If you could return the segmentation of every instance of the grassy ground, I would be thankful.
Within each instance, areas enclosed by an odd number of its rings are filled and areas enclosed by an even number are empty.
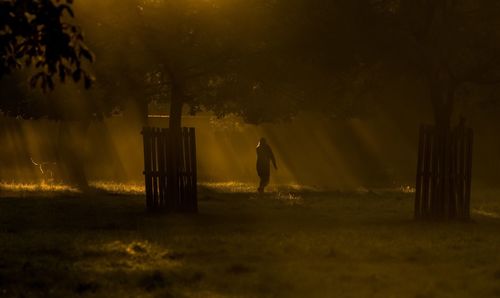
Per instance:
[[[88,198],[72,193],[63,196],[37,195],[0,197],[0,297],[71,297],[76,296],[109,297],[500,297],[500,197],[495,192],[475,194],[473,221],[468,223],[424,223],[412,221],[412,194],[392,192],[338,193],[295,192],[283,191],[259,197],[249,193],[227,193],[205,190],[200,195],[200,215],[170,215],[148,214],[144,211],[144,200],[141,196],[97,194]]]

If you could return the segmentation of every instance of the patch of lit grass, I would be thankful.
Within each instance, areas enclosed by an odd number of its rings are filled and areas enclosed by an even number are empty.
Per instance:
[[[81,193],[76,187],[60,183],[56,183],[42,182],[38,183],[20,182],[8,182],[4,181],[0,183],[0,190],[11,193]],[[283,201],[286,196],[286,202],[297,202],[296,198],[301,196],[298,194],[328,192],[326,190],[311,186],[291,183],[292,184],[272,184],[266,188],[266,193],[275,195],[279,201]],[[112,194],[133,195],[143,195],[145,192],[145,186],[141,183],[124,183],[109,181],[90,181],[89,186],[93,189]],[[240,193],[257,193],[258,184],[254,183],[234,181],[226,182],[199,182],[199,188],[206,190],[221,193],[235,194]],[[414,193],[415,189],[410,186],[402,186],[398,188],[388,189],[378,189],[377,192],[393,192],[409,194]],[[359,188],[354,192],[363,194],[374,191],[364,188]]]
[[[485,209],[481,207],[479,208],[475,208],[471,211],[475,214],[495,219],[500,219],[500,214],[496,213],[496,212],[484,210]]]
[[[44,182],[36,183],[26,183],[12,182],[8,182],[2,181],[4,182],[0,182],[0,190],[7,192],[34,193],[77,193],[80,191],[76,188],[68,185],[55,183],[48,183]]]
[[[226,182],[205,182],[199,183],[199,186],[214,191],[224,193],[253,193],[257,192],[258,185],[256,183],[252,183],[233,181]],[[323,191],[314,187],[304,185],[296,184],[283,184],[281,185],[271,185],[266,188],[266,192],[277,193],[304,192],[319,192]]]
[[[199,186],[203,187],[209,190],[220,192],[229,193],[247,193],[254,192],[256,191],[256,187],[254,184],[234,181],[229,181],[231,182],[207,182],[199,183]]]
[[[399,190],[404,193],[415,193],[416,191],[417,190],[413,187],[408,185],[403,185],[401,186],[400,186]]]
[[[303,203],[303,198],[299,195],[293,192],[279,192],[276,197],[277,200],[282,202],[288,205],[302,205]]]
[[[164,248],[146,241],[133,241],[129,242],[119,241],[113,241],[96,245],[84,249],[81,253],[81,261],[77,262],[75,266],[85,271],[98,272],[113,272],[117,270],[128,271],[146,271],[156,267],[167,268],[175,267],[180,264],[180,260],[174,260],[170,257],[172,253]]]
[[[94,181],[90,183],[90,187],[110,193],[120,194],[133,195],[145,194],[145,188],[143,184],[131,183],[121,183],[106,181]]]
[[[0,190],[9,193],[80,193],[81,191],[77,188],[66,184],[58,183],[41,182],[37,183],[31,182],[22,182],[12,181],[14,182],[0,181]],[[133,195],[144,194],[144,184],[124,183],[101,181],[89,182],[89,186],[94,189],[116,194]]]

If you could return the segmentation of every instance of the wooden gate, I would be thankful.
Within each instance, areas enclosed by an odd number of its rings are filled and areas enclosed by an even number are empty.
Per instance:
[[[470,219],[470,211],[471,182],[472,164],[473,131],[462,124],[450,130],[444,131],[438,131],[434,126],[422,125],[420,129],[416,184],[415,210],[415,219]]]
[[[177,130],[173,130],[166,128],[160,128],[144,127],[142,132],[143,138],[144,150],[146,205],[149,210],[164,210],[170,212],[197,212],[197,172],[195,128],[184,128]]]

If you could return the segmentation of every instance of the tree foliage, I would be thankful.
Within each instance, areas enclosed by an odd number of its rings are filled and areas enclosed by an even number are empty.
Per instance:
[[[31,77],[30,82],[31,87],[39,86],[45,91],[54,89],[56,77],[63,83],[68,77],[75,82],[83,81],[85,88],[90,88],[92,81],[92,77],[85,69],[85,61],[93,62],[93,55],[83,42],[83,36],[79,28],[70,22],[73,17],[72,0],[0,0],[0,78],[14,70],[25,66],[34,68],[34,73]]]
[[[271,17],[270,7],[263,2],[259,1],[222,6],[211,5],[210,1],[202,4],[198,1],[166,1],[142,6],[140,11],[144,21],[144,42],[157,59],[157,72],[168,85],[170,103],[173,109],[182,105],[188,105],[192,113],[203,109],[210,110],[221,116],[231,113],[242,116],[249,122],[257,123],[287,116],[293,112],[291,101],[275,90],[282,88],[287,72],[281,70],[282,62],[276,55],[270,55],[269,50],[273,45],[271,38],[273,31],[267,31],[274,21]],[[175,120],[175,110],[170,117]]]
[[[475,87],[500,84],[500,23],[498,16],[500,12],[500,2],[488,0],[367,0],[365,4],[364,17],[371,23],[367,41],[373,52],[369,60],[373,63],[396,66],[396,70],[403,74],[415,75],[428,86],[430,100],[433,106],[436,123],[448,126],[451,120],[457,100],[470,95],[468,91]]]
[[[97,77],[96,88],[102,91],[108,99],[120,97],[117,102],[133,98],[141,107],[152,101],[168,102],[177,108],[177,116],[182,108],[187,106],[192,114],[204,110],[212,111],[219,116],[230,114],[240,115],[250,122],[256,123],[291,117],[297,108],[288,92],[294,72],[290,63],[273,48],[283,40],[274,28],[279,21],[274,18],[274,8],[266,1],[248,1],[222,2],[216,5],[211,1],[148,1],[126,0],[118,6],[113,3],[93,2],[78,12],[87,16],[83,22],[91,37],[90,45],[100,59],[95,68]],[[104,12],[112,9],[114,14],[103,13],[96,17],[95,10]]]

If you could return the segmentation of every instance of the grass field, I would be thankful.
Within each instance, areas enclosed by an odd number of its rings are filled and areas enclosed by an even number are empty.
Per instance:
[[[473,194],[473,222],[425,223],[412,221],[412,194],[401,192],[317,192],[305,189],[280,189],[262,197],[246,192],[245,187],[230,192],[219,186],[202,189],[200,195],[200,213],[196,215],[173,215],[147,214],[144,209],[144,198],[139,195],[114,195],[101,192],[85,197],[73,192],[55,194],[31,192],[20,195],[5,193],[0,199],[0,297],[319,297],[500,297],[500,192],[482,192]]]

